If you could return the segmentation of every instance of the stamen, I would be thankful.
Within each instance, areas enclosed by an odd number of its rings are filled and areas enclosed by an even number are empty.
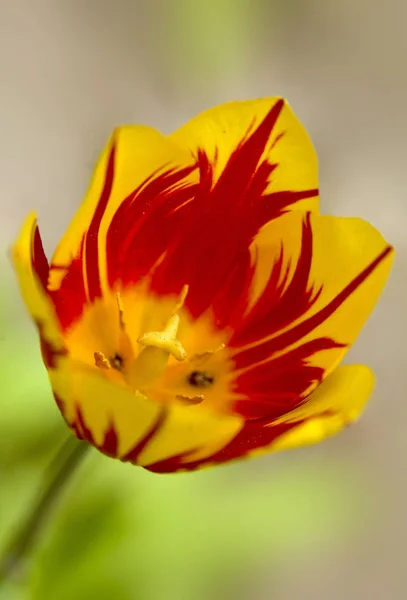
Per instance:
[[[195,370],[190,373],[188,377],[188,383],[196,387],[207,387],[213,384],[215,378],[204,371]]]
[[[191,361],[200,360],[216,353],[225,348],[225,343],[221,343],[216,349],[194,354],[191,358]]]
[[[194,396],[178,395],[177,394],[176,399],[186,404],[195,405],[200,404],[204,399],[204,395]]]
[[[110,360],[111,367],[117,370],[122,370],[124,362],[123,358],[120,354],[116,352],[112,358]]]
[[[119,291],[116,295],[116,298],[119,315],[119,325],[121,330],[124,331],[125,327],[124,318],[124,311],[121,296]]]
[[[105,356],[102,352],[94,352],[94,356],[95,364],[98,368],[104,369],[106,370],[111,368],[111,366],[110,362]]]
[[[185,300],[189,290],[189,285],[185,284],[182,289],[180,295],[180,296],[172,312],[173,315],[177,313],[181,308],[183,308]]]

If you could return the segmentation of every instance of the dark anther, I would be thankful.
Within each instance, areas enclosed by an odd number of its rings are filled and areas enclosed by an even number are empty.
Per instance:
[[[123,366],[124,361],[122,356],[118,353],[115,353],[113,357],[112,357],[110,361],[112,368],[119,370],[121,370]]]
[[[189,384],[193,385],[193,386],[202,388],[210,385],[214,382],[214,378],[206,373],[201,371],[194,371],[189,374],[188,379]]]

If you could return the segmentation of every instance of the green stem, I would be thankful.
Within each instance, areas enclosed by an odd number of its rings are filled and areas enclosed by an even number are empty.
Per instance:
[[[8,579],[11,579],[22,571],[25,561],[41,530],[49,516],[50,511],[56,502],[90,446],[86,443],[78,441],[74,436],[70,435],[58,452],[45,473],[41,489],[26,518],[12,535],[10,540],[0,558],[0,584]]]

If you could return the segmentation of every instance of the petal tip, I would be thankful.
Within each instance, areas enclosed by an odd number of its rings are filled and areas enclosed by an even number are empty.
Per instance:
[[[10,254],[13,264],[16,265],[27,262],[27,259],[31,264],[31,255],[35,233],[38,228],[37,221],[37,214],[33,211],[28,214],[23,223],[16,239],[10,249]]]

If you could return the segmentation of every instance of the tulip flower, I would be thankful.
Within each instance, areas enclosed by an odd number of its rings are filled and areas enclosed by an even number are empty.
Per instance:
[[[71,431],[107,455],[158,472],[186,471],[324,440],[358,419],[372,391],[375,377],[366,365],[339,365],[373,309],[386,282],[392,261],[392,248],[372,225],[360,219],[320,215],[319,208],[317,158],[309,136],[284,99],[275,98],[225,104],[204,112],[167,137],[147,126],[118,126],[102,153],[83,203],[49,263],[44,253],[35,215],[29,215],[14,246],[13,259],[24,301],[37,327],[43,359],[57,404]]]

